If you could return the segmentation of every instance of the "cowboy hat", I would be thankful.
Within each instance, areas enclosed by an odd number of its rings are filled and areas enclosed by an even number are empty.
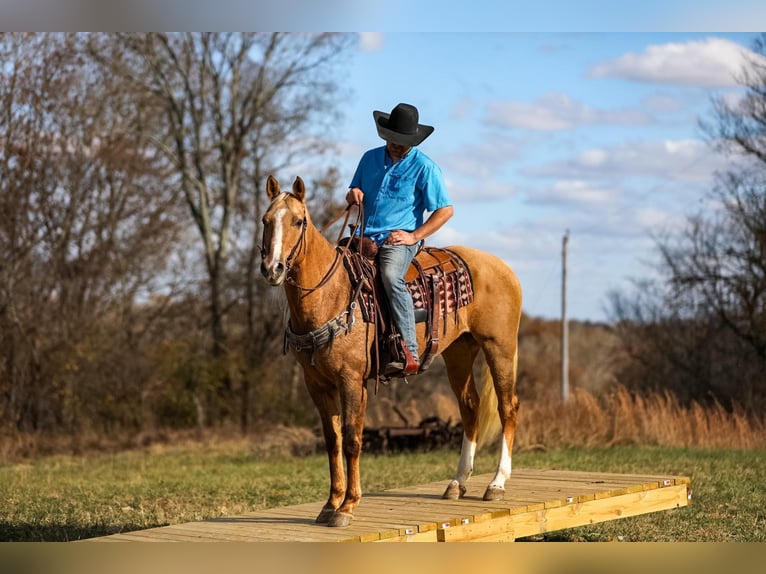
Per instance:
[[[418,123],[419,115],[416,106],[400,102],[389,114],[379,111],[373,111],[373,115],[379,136],[383,139],[399,145],[416,146],[427,138],[434,131],[434,127]]]

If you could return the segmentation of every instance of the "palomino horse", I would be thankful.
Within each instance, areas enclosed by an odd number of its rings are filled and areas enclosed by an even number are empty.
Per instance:
[[[320,415],[330,468],[330,494],[315,522],[335,526],[349,526],[362,495],[359,464],[367,396],[366,381],[372,367],[371,354],[374,326],[363,322],[359,306],[351,303],[355,296],[348,274],[339,263],[340,253],[312,223],[305,202],[305,187],[301,178],[296,178],[291,193],[281,192],[278,181],[269,175],[266,188],[271,204],[263,218],[262,273],[272,286],[284,285],[290,314],[289,327],[293,334],[317,334],[326,344],[295,352],[303,368],[306,387]],[[484,420],[498,422],[493,410],[497,409],[502,435],[500,460],[495,474],[484,494],[484,500],[500,500],[504,497],[506,479],[511,475],[511,456],[518,411],[516,385],[518,329],[521,313],[521,288],[516,275],[502,260],[490,254],[465,247],[452,247],[453,251],[467,263],[473,282],[474,302],[457,310],[457,320],[445,321],[440,343],[451,387],[457,397],[464,430],[461,454],[456,473],[442,497],[450,499],[460,499],[466,492],[465,484],[472,473],[478,435]],[[481,400],[474,381],[473,364],[480,349],[484,354],[488,370]],[[418,336],[422,352],[425,341],[424,325],[418,324]],[[343,456],[346,462],[345,476],[343,470]]]

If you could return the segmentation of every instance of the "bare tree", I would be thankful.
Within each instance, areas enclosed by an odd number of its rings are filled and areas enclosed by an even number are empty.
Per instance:
[[[226,336],[223,318],[226,306],[222,282],[231,245],[238,216],[252,216],[246,205],[252,201],[252,182],[261,178],[264,164],[273,169],[299,150],[305,153],[316,152],[316,144],[307,137],[319,127],[320,112],[329,111],[334,84],[327,74],[327,68],[344,44],[344,37],[330,34],[308,35],[286,34],[189,33],[126,35],[122,37],[126,48],[140,57],[140,66],[120,70],[152,93],[165,110],[164,136],[152,142],[178,172],[178,184],[201,240],[208,281],[211,329],[214,354],[220,354],[225,350]],[[311,121],[319,122],[309,129]]]
[[[206,281],[212,354],[225,362],[232,349],[226,324],[226,314],[243,294],[229,292],[230,256],[232,251],[253,252],[257,240],[262,198],[257,183],[298,155],[319,154],[329,146],[323,134],[332,121],[337,88],[336,77],[331,72],[350,40],[345,34],[207,33],[153,34],[124,34],[119,36],[126,53],[120,57],[102,53],[101,60],[119,75],[152,97],[163,110],[162,133],[150,140],[157,154],[165,158],[177,175],[177,185],[199,238]],[[233,392],[231,366],[223,366],[223,391]],[[252,256],[248,273],[252,274]]]
[[[177,227],[172,216],[173,196],[156,183],[162,179],[161,167],[148,156],[135,110],[143,105],[118,82],[84,61],[81,36],[72,34],[5,34],[0,37],[0,58],[4,63],[0,85],[0,131],[2,176],[0,180],[0,245],[5,255],[0,271],[0,316],[3,358],[0,364],[2,411],[6,420],[21,430],[76,429],[83,420],[83,408],[108,397],[118,406],[125,397],[121,392],[133,392],[135,381],[123,367],[138,364],[115,351],[115,336],[128,343],[140,334],[133,309],[139,299],[158,290],[156,275],[162,273]],[[115,416],[101,407],[104,420]]]
[[[331,146],[326,142],[336,103],[334,68],[351,38],[330,34],[39,34],[0,33],[0,247],[5,255],[0,263],[0,424],[19,430],[69,430],[74,437],[86,426],[103,430],[140,429],[152,421],[179,426],[223,421],[235,412],[234,392],[239,391],[241,428],[266,410],[254,408],[252,386],[264,372],[259,358],[279,352],[284,318],[257,276],[261,216],[265,200],[259,186],[267,174],[300,162],[304,179],[314,173],[306,167]],[[317,170],[315,200],[332,213],[337,173],[327,167]],[[259,391],[279,398],[290,393],[276,383]]]

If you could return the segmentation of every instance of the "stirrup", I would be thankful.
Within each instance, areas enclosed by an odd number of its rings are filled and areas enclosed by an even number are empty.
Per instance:
[[[393,361],[386,364],[383,370],[383,375],[389,377],[399,377],[403,378],[409,376],[418,374],[420,370],[420,365],[418,360],[414,360],[407,365],[400,361]],[[411,369],[415,369],[408,372],[404,371],[407,366]]]

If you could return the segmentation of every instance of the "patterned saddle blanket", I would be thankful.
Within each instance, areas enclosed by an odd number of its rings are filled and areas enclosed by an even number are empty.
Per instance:
[[[470,273],[465,263],[455,252],[443,248],[425,247],[413,261],[405,276],[406,285],[413,299],[414,308],[429,310],[435,303],[439,304],[439,310],[445,321],[448,315],[469,304],[473,301],[473,287]]]

